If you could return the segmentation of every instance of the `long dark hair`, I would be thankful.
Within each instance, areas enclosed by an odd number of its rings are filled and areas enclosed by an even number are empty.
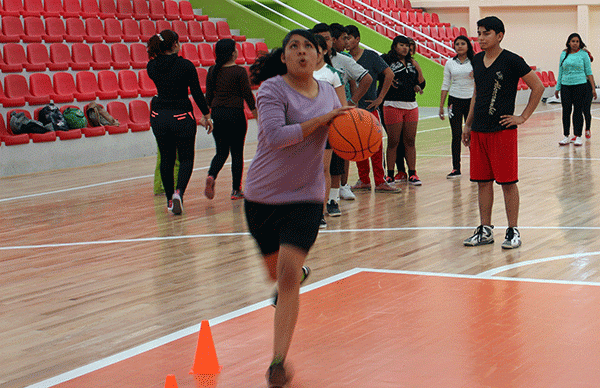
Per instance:
[[[474,56],[474,50],[469,38],[463,35],[458,35],[460,36],[456,37],[453,43],[453,47],[455,50],[455,45],[458,40],[462,40],[466,42],[468,48],[467,52],[467,56],[470,61],[472,61]],[[454,58],[458,58],[457,54]]]
[[[231,58],[236,49],[236,42],[232,39],[222,39],[217,42],[215,46],[215,50],[216,62],[211,71],[208,73],[207,80],[208,85],[214,90],[216,84],[216,80],[218,72],[220,71],[224,64],[228,62]]]
[[[580,50],[585,48],[586,46],[581,37],[578,33],[574,33],[570,34],[566,42],[566,53],[565,57],[561,63],[560,65],[561,67],[567,57],[571,52],[571,49],[569,43],[575,36],[579,39],[579,48]]]
[[[179,41],[179,37],[177,33],[173,31],[169,30],[164,30],[157,34],[152,36],[149,40],[147,46],[147,52],[150,59],[154,59],[160,55],[163,55],[167,51],[172,50],[173,46]]]
[[[287,73],[287,67],[281,60],[281,56],[284,52],[285,48],[293,35],[299,35],[309,40],[317,49],[318,45],[313,33],[308,30],[301,29],[297,29],[289,32],[282,41],[282,47],[272,50],[270,53],[260,56],[250,68],[251,74],[250,79],[253,84],[257,85],[266,80],[277,75],[283,75]]]
[[[405,45],[409,46],[409,50],[407,54],[404,58],[407,63],[411,62],[412,64],[412,57],[410,51],[410,42],[409,38],[403,35],[398,35],[393,39],[390,50],[388,53],[388,55],[391,60],[400,61],[401,59],[395,49],[396,45],[400,43],[407,44]]]
[[[328,53],[328,50],[327,43],[324,37],[318,34],[314,35],[316,41],[318,45],[319,51],[323,52],[324,59],[325,63],[329,65],[329,66],[333,66],[330,57]]]

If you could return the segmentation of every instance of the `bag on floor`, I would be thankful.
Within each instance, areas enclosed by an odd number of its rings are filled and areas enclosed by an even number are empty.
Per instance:
[[[9,124],[12,132],[15,135],[27,133],[44,134],[53,130],[47,128],[40,122],[26,117],[25,113],[21,112],[12,112]]]
[[[69,128],[72,129],[79,129],[87,127],[87,120],[84,113],[81,109],[69,107],[64,110],[63,115],[66,121]]]
[[[107,126],[120,126],[119,121],[115,119],[106,111],[102,105],[93,102],[88,104],[86,113],[90,124],[92,127]]]
[[[60,111],[58,107],[53,104],[49,104],[42,108],[39,112],[39,121],[45,126],[49,129],[56,131],[67,131],[70,129],[66,120],[63,115]]]

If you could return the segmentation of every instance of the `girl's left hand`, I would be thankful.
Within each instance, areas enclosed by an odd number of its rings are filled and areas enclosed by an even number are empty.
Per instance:
[[[593,89],[593,99],[596,100],[597,98],[597,93],[595,89]]]
[[[416,93],[423,94],[423,91],[420,86],[416,85],[414,88],[414,90]]]

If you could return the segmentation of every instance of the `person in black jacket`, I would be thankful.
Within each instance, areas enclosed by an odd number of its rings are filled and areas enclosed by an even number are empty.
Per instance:
[[[195,138],[197,127],[192,104],[188,97],[188,87],[203,116],[199,122],[211,133],[213,128],[209,108],[201,89],[196,69],[192,62],[179,56],[180,45],[178,39],[178,34],[170,30],[165,30],[149,38],[147,50],[150,59],[147,65],[147,71],[149,76],[155,84],[158,94],[152,98],[150,123],[157,142],[161,157],[160,173],[168,203],[168,210],[175,214],[179,214],[183,212],[182,198],[192,173],[195,153]],[[174,165],[178,154],[180,165],[177,184],[174,188]]]

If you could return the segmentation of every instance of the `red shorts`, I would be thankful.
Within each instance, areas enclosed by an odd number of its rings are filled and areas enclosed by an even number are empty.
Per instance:
[[[407,122],[417,122],[419,118],[418,108],[410,109],[402,109],[390,106],[383,106],[383,112],[384,120],[386,125],[393,125],[398,123]]]
[[[518,182],[518,158],[517,129],[509,129],[500,131],[488,133],[484,132],[471,132],[470,153],[470,181],[479,182],[495,181],[499,184],[509,184]]]

